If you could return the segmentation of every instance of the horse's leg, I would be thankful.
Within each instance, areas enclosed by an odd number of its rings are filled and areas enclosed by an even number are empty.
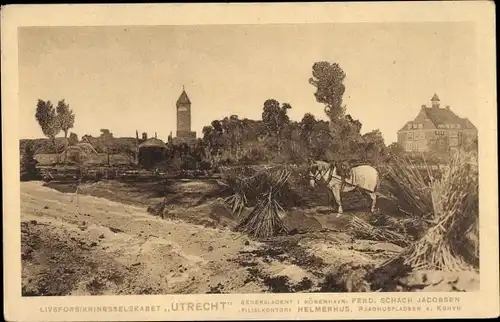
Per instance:
[[[341,201],[341,196],[340,185],[338,184],[336,184],[331,187],[331,189],[333,194],[336,202],[338,205],[338,215],[341,215],[343,212]]]
[[[371,213],[375,213],[376,209],[376,206],[377,196],[375,192],[370,192],[369,194],[372,200],[371,210],[370,208]]]

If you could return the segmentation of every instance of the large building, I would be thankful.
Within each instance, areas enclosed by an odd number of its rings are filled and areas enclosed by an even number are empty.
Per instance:
[[[177,127],[176,138],[174,138],[174,141],[191,141],[196,139],[196,132],[191,130],[191,102],[184,88],[181,94],[176,103],[177,121]]]
[[[447,152],[456,150],[461,146],[472,144],[477,140],[477,128],[466,118],[461,118],[454,113],[449,106],[442,108],[440,105],[440,100],[435,93],[431,100],[432,106],[422,105],[418,115],[412,120],[407,122],[397,133],[398,139],[398,143],[401,144],[406,152],[424,152],[429,150],[434,143],[440,151]]]

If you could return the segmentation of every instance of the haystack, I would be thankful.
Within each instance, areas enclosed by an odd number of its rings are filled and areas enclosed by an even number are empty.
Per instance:
[[[452,271],[473,270],[478,268],[479,256],[476,245],[467,242],[467,235],[477,234],[478,216],[478,172],[469,162],[474,159],[474,155],[466,152],[460,152],[455,154],[439,180],[431,180],[427,186],[417,185],[413,188],[415,196],[406,198],[412,198],[414,203],[419,205],[418,211],[429,219],[429,227],[422,237],[397,257],[386,263],[382,266],[392,265],[397,262],[414,270],[439,270]],[[429,191],[430,201],[427,194],[423,200],[420,188],[424,188],[424,191]],[[399,177],[409,176],[407,172]],[[430,208],[432,212],[427,213]]]
[[[236,231],[241,231],[258,238],[265,238],[288,232],[282,218],[284,210],[279,201],[287,198],[287,193],[289,189],[287,182],[291,174],[287,169],[281,169],[277,171],[260,171],[255,176],[254,187],[252,187],[253,192],[260,191],[257,203],[252,211],[240,221],[236,227]]]
[[[249,199],[250,195],[253,194],[252,187],[253,181],[255,181],[255,171],[249,168],[244,168],[239,170],[235,169],[221,169],[222,179],[218,182],[230,195],[224,198],[224,200],[232,210],[236,216],[240,216],[243,209],[250,204]]]

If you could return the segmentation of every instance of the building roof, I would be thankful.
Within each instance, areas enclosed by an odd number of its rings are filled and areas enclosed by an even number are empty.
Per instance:
[[[436,93],[434,93],[433,98],[432,96],[431,101],[440,101],[440,100]]]
[[[158,147],[163,148],[167,148],[167,147],[163,141],[159,139],[155,138],[150,138],[139,145],[139,149],[141,148]]]
[[[463,128],[468,129],[477,130],[477,129],[473,123],[468,119],[466,118],[464,118],[462,119],[464,124]]]
[[[126,153],[130,152],[135,151],[136,147],[136,138],[128,137],[120,137],[118,138],[112,137],[107,140],[102,137],[94,137],[87,135],[82,138],[82,142],[90,143],[95,150],[99,153],[105,153],[108,149],[110,153]]]
[[[469,119],[465,118],[461,118],[448,108],[428,107],[422,107],[422,109],[418,116],[412,121],[407,122],[399,131],[406,130],[409,123],[424,123],[424,129],[433,129],[438,128],[438,125],[443,124],[459,124],[462,129],[476,129],[476,127],[471,123]],[[428,122],[423,122],[419,117],[424,113],[425,118],[432,122],[432,125]]]
[[[462,125],[463,120],[450,110],[445,108],[425,108],[424,110],[427,116],[436,126],[439,124],[458,124]]]
[[[77,152],[80,153],[87,155],[91,155],[93,154],[97,155],[98,153],[93,147],[90,143],[77,143],[79,144],[68,146],[66,150],[60,153],[61,156],[67,153]]]
[[[191,104],[191,102],[185,90],[184,89],[177,101],[177,105],[184,104]]]

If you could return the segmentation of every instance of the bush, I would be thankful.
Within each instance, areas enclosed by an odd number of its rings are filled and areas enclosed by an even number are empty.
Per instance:
[[[38,180],[40,179],[40,175],[39,171],[36,166],[38,162],[34,158],[34,149],[32,144],[28,143],[21,152],[20,165],[20,177],[21,181]]]

